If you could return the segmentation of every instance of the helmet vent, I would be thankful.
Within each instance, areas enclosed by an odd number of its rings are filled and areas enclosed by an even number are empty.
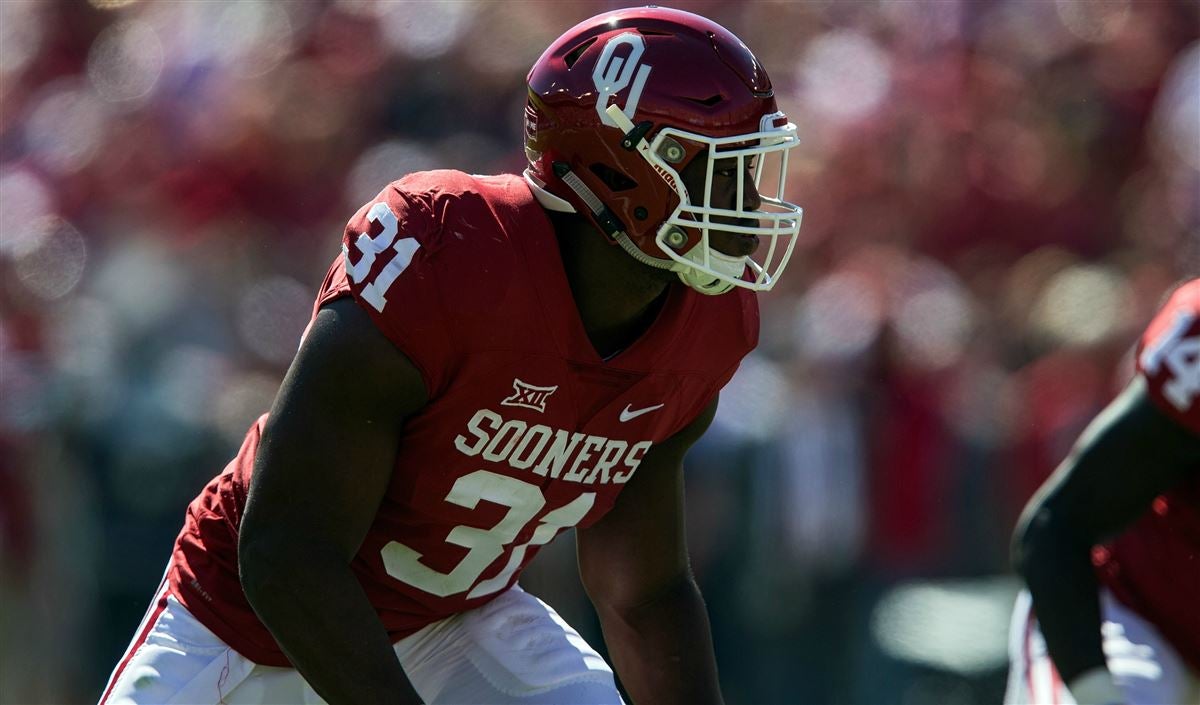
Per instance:
[[[640,29],[640,28],[636,30],[642,35],[645,36],[674,36],[674,34],[670,32],[661,31],[645,29]]]
[[[578,45],[565,55],[564,60],[568,69],[572,68],[584,52],[593,44],[597,41],[598,37],[592,37]]]
[[[597,162],[590,165],[589,170],[603,182],[610,191],[615,192],[627,191],[637,187],[637,183],[624,174],[602,163]]]
[[[719,94],[716,94],[703,99],[695,98],[686,98],[690,101],[707,107],[711,107],[724,100],[723,96]]]

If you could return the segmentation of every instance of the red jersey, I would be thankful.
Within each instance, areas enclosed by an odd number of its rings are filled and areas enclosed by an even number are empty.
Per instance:
[[[703,296],[680,284],[672,286],[654,324],[632,346],[604,361],[589,342],[572,297],[551,223],[520,177],[484,177],[439,171],[411,175],[390,185],[347,224],[341,254],[329,270],[313,310],[339,297],[352,296],[423,374],[430,402],[404,425],[390,485],[352,567],[392,639],[397,640],[437,620],[483,604],[514,583],[521,570],[540,548],[568,527],[591,525],[608,511],[650,447],[676,433],[700,414],[758,340],[758,306],[752,293],[740,288],[721,296]],[[260,664],[283,666],[289,662],[246,602],[237,574],[237,535],[265,415],[250,430],[237,456],[190,505],[169,572],[170,590],[199,620],[240,653]],[[347,383],[371,384],[368,374]]]
[[[1094,557],[1101,580],[1121,601],[1156,625],[1189,664],[1200,672],[1200,467],[1182,486],[1156,498],[1150,510],[1109,545],[1095,550]],[[1165,414],[1200,435],[1200,280],[1193,280],[1178,289],[1146,330],[1138,349],[1138,373],[1145,378],[1151,398]]]

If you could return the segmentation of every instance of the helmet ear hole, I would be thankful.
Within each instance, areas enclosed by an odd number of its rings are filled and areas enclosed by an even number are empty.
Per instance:
[[[589,166],[589,170],[598,178],[602,181],[609,190],[613,192],[619,192],[631,190],[637,188],[637,182],[622,173],[603,163],[594,163]]]

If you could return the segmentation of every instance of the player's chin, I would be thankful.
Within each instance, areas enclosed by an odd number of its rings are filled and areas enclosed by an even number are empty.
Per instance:
[[[709,238],[712,247],[723,254],[734,257],[750,256],[756,252],[761,242],[757,235],[724,231],[710,231]]]

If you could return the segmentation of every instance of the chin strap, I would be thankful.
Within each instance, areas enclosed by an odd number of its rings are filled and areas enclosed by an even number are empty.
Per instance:
[[[625,133],[621,146],[626,150],[638,152],[653,167],[654,161],[651,156],[650,147],[645,138],[654,125],[648,121],[635,125],[617,105],[610,105],[605,111],[620,130]],[[680,280],[689,287],[703,294],[716,295],[728,292],[735,285],[680,262],[672,261],[667,268],[676,272]],[[697,265],[703,266],[704,250],[708,250],[710,268],[730,277],[737,278],[743,276],[748,257],[730,257],[702,243],[681,256]],[[670,246],[660,242],[660,248]],[[686,188],[682,198],[686,199]],[[678,189],[684,186],[679,182]]]
[[[730,291],[735,285],[731,282],[717,278],[698,269],[684,266],[680,268],[677,275],[682,282],[701,293],[708,295],[718,295]],[[712,248],[708,248],[710,258],[709,267],[727,276],[735,278],[742,276],[745,271],[747,258],[743,256],[737,257],[726,255]],[[682,256],[699,264],[703,256],[699,251],[702,247],[698,246]]]
[[[621,246],[626,253],[647,266],[675,272],[682,283],[703,294],[716,295],[728,292],[734,285],[681,262],[670,259],[652,257],[641,250],[628,236],[623,224],[589,187],[572,171],[566,162],[557,161],[552,164],[553,172],[588,208],[596,222],[607,237]],[[736,278],[743,275],[748,258],[727,256],[711,248],[697,246],[682,256],[698,265],[703,266],[703,249],[709,249],[709,267],[725,275]],[[640,151],[648,159],[649,148],[644,136],[652,127],[652,123],[644,122],[636,126],[614,104],[608,111],[625,134],[622,144],[623,149]],[[536,198],[544,207],[561,212],[577,212],[570,203],[550,193],[540,181],[526,169],[525,178],[533,189]]]
[[[586,184],[563,162],[555,162],[554,167],[555,173],[584,203],[589,209],[605,234],[633,258],[645,265],[670,271],[680,271],[684,266],[672,260],[656,258],[644,253],[628,236],[620,222]],[[543,207],[558,212],[574,213],[578,211],[567,201],[549,192],[543,183],[527,169],[525,173],[525,178],[536,198]]]
[[[628,237],[623,225],[586,184],[563,162],[554,162],[553,167],[556,176],[584,202],[603,231],[610,239],[618,243],[626,253],[645,265],[676,272],[680,280],[692,289],[707,295],[723,294],[734,288],[733,284],[677,261],[652,257],[644,252]],[[722,274],[732,277],[741,277],[745,270],[747,257],[731,257],[708,247],[709,253],[709,266]],[[683,256],[701,266],[704,247],[696,246]]]
[[[618,232],[624,234],[624,226],[583,181],[571,171],[569,165],[564,162],[553,162],[553,169],[556,176],[574,192],[588,207],[596,221],[604,232],[610,238],[614,240]]]

